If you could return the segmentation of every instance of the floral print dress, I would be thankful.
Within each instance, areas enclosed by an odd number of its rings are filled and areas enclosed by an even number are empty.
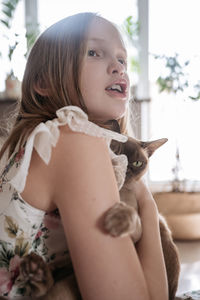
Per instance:
[[[59,136],[59,126],[63,126],[67,124],[73,131],[82,132],[89,135],[104,138],[108,146],[119,189],[122,187],[125,177],[127,165],[127,158],[123,155],[116,156],[111,150],[109,146],[112,139],[124,142],[128,139],[125,136],[100,127],[89,121],[87,116],[80,108],[73,106],[68,106],[56,111],[57,118],[50,120],[45,123],[40,123],[33,131],[21,149],[16,150],[13,154],[0,170],[0,268],[0,296],[6,299],[25,298],[27,295],[26,287],[18,287],[17,280],[19,273],[19,267],[21,259],[30,252],[34,252],[40,255],[47,263],[59,266],[64,266],[70,264],[70,258],[66,240],[62,224],[58,210],[47,213],[32,206],[23,200],[20,194],[24,189],[29,168],[33,148],[36,150],[43,161],[48,164],[50,160],[52,147],[56,147]]]

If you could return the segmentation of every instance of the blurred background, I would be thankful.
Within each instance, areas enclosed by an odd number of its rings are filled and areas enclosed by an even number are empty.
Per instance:
[[[49,26],[62,18],[75,13],[86,11],[96,12],[116,24],[122,33],[128,50],[129,60],[129,66],[128,70],[131,82],[130,115],[130,125],[136,138],[144,140],[151,140],[164,137],[168,137],[168,142],[156,152],[151,159],[147,179],[156,200],[159,210],[166,218],[180,252],[182,261],[182,269],[179,292],[200,288],[200,185],[200,51],[199,33],[200,23],[199,13],[200,9],[200,0],[125,0],[121,3],[114,0],[87,0],[83,1],[77,0],[70,1],[62,0],[1,0],[0,5],[0,139],[3,140],[7,134],[8,116],[20,99],[20,86],[28,54],[37,36]]]

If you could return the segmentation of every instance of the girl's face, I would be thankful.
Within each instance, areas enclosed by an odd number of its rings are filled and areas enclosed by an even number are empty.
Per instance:
[[[96,17],[91,23],[88,36],[86,56],[83,59],[80,81],[80,89],[86,106],[91,117],[98,121],[106,121],[112,119],[120,119],[125,113],[129,95],[129,79],[127,73],[127,69],[126,62],[127,56],[125,48],[119,33],[115,27],[110,23],[102,18]]]

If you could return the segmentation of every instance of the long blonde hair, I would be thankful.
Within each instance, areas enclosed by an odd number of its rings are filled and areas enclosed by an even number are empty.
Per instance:
[[[74,15],[66,18],[54,24],[41,34],[35,43],[30,53],[27,63],[22,83],[22,97],[17,117],[12,130],[8,138],[4,144],[0,152],[0,160],[8,147],[10,157],[19,142],[19,148],[34,128],[40,123],[52,119],[56,117],[56,111],[61,108],[68,105],[75,105],[81,107],[87,114],[87,109],[84,104],[83,98],[79,86],[79,81],[82,61],[86,50],[87,32],[91,22],[97,15],[89,12]]]

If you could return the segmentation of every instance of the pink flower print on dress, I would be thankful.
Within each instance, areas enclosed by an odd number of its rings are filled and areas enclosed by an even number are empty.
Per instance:
[[[11,272],[12,278],[13,279],[17,278],[17,277],[19,274],[19,268],[21,260],[21,258],[17,255],[16,255],[10,260],[9,269],[10,274]]]
[[[5,268],[1,268],[0,271],[0,295],[3,295],[9,293],[10,289],[11,290],[13,283],[11,273]]]
[[[16,278],[18,277],[19,273],[19,267],[21,260],[21,258],[17,255],[16,255],[12,258],[11,259],[9,265],[9,270],[8,270],[5,268],[0,269],[0,293],[1,295],[9,293],[10,291],[11,290]]]
[[[42,234],[42,232],[43,231],[39,230],[36,235],[35,239],[41,238],[40,237]]]

